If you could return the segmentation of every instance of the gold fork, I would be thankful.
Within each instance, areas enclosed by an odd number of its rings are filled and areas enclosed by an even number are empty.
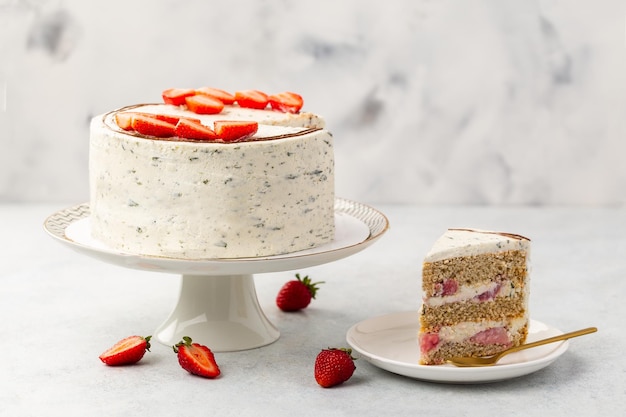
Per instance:
[[[525,349],[531,348],[572,338],[595,332],[598,330],[595,326],[567,333],[533,342],[510,348],[492,356],[484,357],[454,357],[447,360],[447,362],[459,367],[467,367],[490,366],[495,364],[505,355]]]

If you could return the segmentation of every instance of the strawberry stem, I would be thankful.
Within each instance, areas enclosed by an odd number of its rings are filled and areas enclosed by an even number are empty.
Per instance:
[[[323,350],[339,350],[344,352],[353,360],[357,360],[358,358],[352,356],[352,349],[350,348],[337,348],[329,347],[326,349]]]
[[[318,285],[326,282],[322,281],[314,282],[312,282],[308,275],[303,278],[302,279],[300,275],[301,274],[297,273],[295,275],[298,281],[302,282],[309,290],[313,299],[315,299],[316,294],[319,288]]]
[[[192,339],[188,336],[183,336],[181,341],[176,344],[172,346],[174,352],[177,353],[178,353],[178,348],[182,346],[187,346],[187,347],[191,346],[192,342]]]

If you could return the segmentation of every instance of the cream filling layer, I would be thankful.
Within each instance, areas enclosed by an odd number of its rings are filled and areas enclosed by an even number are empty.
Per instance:
[[[502,321],[467,322],[463,322],[452,326],[443,326],[438,333],[440,342],[458,343],[462,342],[483,331],[493,328],[498,328],[502,327],[506,328],[510,336],[517,334],[526,324],[528,320],[527,314],[522,317],[516,318],[510,320]]]
[[[438,307],[446,304],[459,302],[474,299],[480,295],[489,292],[495,292],[493,297],[511,297],[522,291],[513,286],[510,281],[507,280],[499,283],[493,282],[485,284],[471,286],[467,285],[460,286],[454,294],[442,296],[423,297],[424,304],[430,307]],[[495,291],[500,286],[496,293]]]

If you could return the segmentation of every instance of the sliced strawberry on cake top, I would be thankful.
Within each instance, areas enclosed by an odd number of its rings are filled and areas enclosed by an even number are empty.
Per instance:
[[[224,107],[224,103],[218,99],[213,97],[201,94],[186,97],[185,102],[189,110],[195,113],[200,114],[217,114],[221,112]]]
[[[258,122],[254,121],[219,120],[214,122],[214,130],[219,138],[226,142],[240,141],[251,137],[258,131]]]
[[[242,90],[235,93],[235,100],[239,106],[247,108],[258,109],[264,109],[267,107],[269,100],[268,96],[264,92],[257,90]]]
[[[233,104],[235,101],[235,96],[227,91],[215,88],[209,87],[201,87],[203,88],[196,89],[196,93],[209,96],[217,99],[221,101],[226,105]]]
[[[185,99],[190,96],[192,96],[196,94],[194,89],[171,88],[163,91],[162,94],[163,101],[167,104],[178,106],[185,104]]]
[[[271,108],[278,111],[290,113],[298,113],[301,109],[303,105],[303,100],[302,96],[292,92],[281,92],[283,93],[274,94],[269,96],[268,99]]]
[[[115,119],[116,123],[121,129],[126,130],[132,130],[132,116],[137,113],[130,112],[119,112],[115,114]]]
[[[153,136],[163,138],[175,136],[175,125],[158,119],[156,116],[144,115],[140,114],[136,114],[132,117],[131,124],[132,129],[141,134],[149,136]]]
[[[177,137],[188,139],[202,141],[213,141],[217,139],[217,135],[213,130],[208,127],[203,125],[199,122],[194,122],[193,120],[181,118],[178,122],[175,129],[175,133]]]

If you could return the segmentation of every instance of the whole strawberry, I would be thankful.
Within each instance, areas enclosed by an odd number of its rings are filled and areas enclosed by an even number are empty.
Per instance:
[[[216,378],[221,372],[215,360],[213,352],[206,346],[197,343],[193,343],[190,337],[184,336],[180,342],[173,346],[174,353],[177,353],[178,360],[181,367],[192,374],[207,378]]]
[[[287,281],[280,290],[276,299],[276,303],[279,308],[284,311],[296,311],[306,308],[315,297],[318,289],[318,285],[324,282],[312,283],[308,276],[301,278],[299,274],[296,274],[296,280]]]
[[[356,368],[354,364],[354,359],[351,355],[351,349],[341,348],[328,348],[321,351],[316,358],[314,369],[314,375],[317,382],[321,387],[328,388],[341,384],[351,378]]]
[[[151,336],[144,337],[138,336],[131,336],[121,340],[114,345],[99,356],[100,360],[107,365],[112,366],[117,366],[133,364],[139,361],[150,348],[150,342]]]

